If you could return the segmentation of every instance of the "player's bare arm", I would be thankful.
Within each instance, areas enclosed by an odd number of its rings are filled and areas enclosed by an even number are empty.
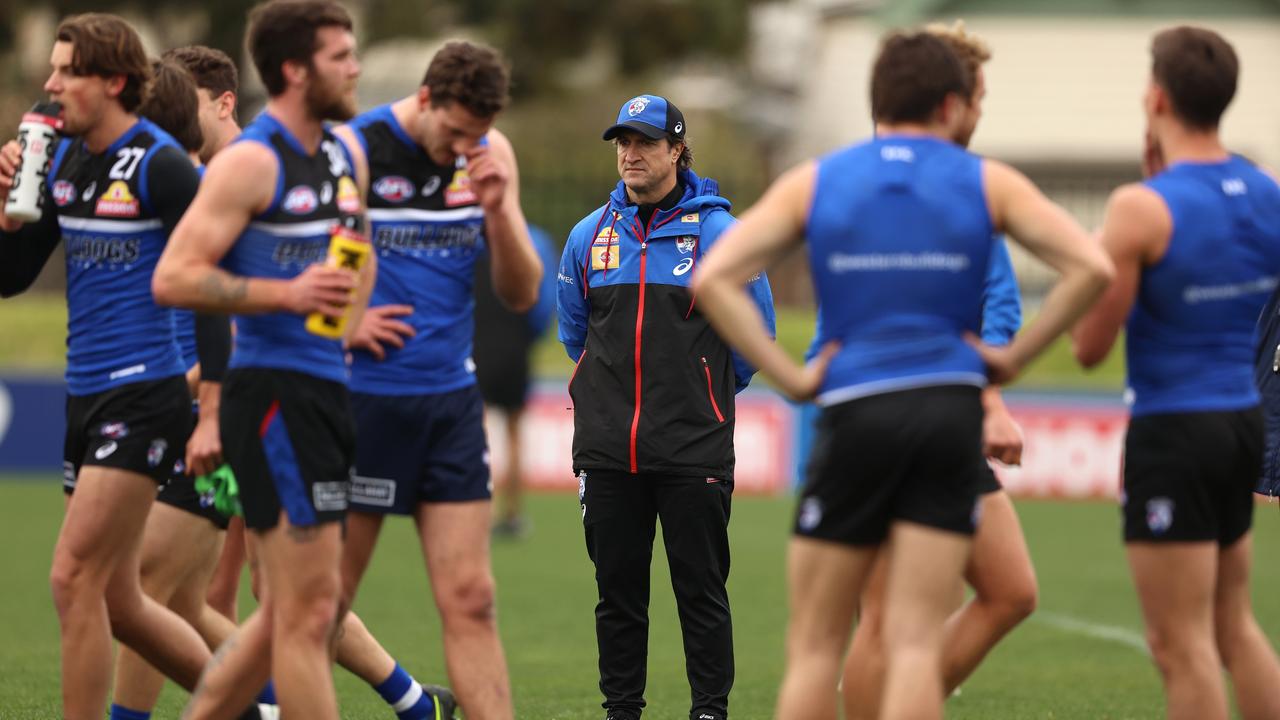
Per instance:
[[[1067,212],[1045,197],[1025,176],[1003,163],[985,159],[983,166],[984,184],[987,189],[989,211],[996,227],[1059,272],[1061,277],[1047,296],[1036,318],[1016,335],[1008,346],[998,347],[975,343],[987,364],[993,382],[1005,382],[1016,376],[1027,363],[1041,352],[1059,335],[1068,329],[1103,292],[1114,274],[1112,263],[1102,250]]]
[[[489,247],[492,282],[495,292],[504,305],[517,312],[529,309],[537,301],[538,289],[544,269],[531,240],[520,203],[518,165],[511,143],[500,131],[493,129],[488,132],[488,145],[478,145],[467,153],[468,169],[473,189],[485,213],[485,237]]]
[[[807,367],[800,367],[777,345],[767,331],[762,316],[745,289],[751,278],[779,260],[803,242],[805,220],[812,201],[816,179],[816,163],[810,162],[786,172],[766,193],[763,198],[720,238],[697,269],[692,285],[702,311],[720,336],[770,379],[787,395],[798,400],[810,399],[817,392],[827,368],[838,347],[829,343]]]
[[[1116,189],[1109,199],[1100,233],[1101,245],[1116,267],[1115,279],[1101,299],[1073,328],[1071,334],[1073,351],[1078,361],[1087,368],[1095,366],[1104,360],[1112,348],[1129,314],[1137,295],[1142,268],[1155,262],[1163,254],[1172,230],[1172,220],[1164,203],[1154,191],[1140,184],[1129,184]]]
[[[1004,401],[999,387],[991,384],[982,390],[982,403],[984,411],[983,432],[983,452],[985,456],[1007,465],[1020,465],[1023,449],[1023,433],[1010,413]]]
[[[196,197],[171,236],[153,277],[153,290],[157,303],[182,306],[205,312],[244,314],[284,311],[305,314],[320,312],[337,318],[349,304],[357,280],[350,271],[315,264],[291,280],[238,277],[217,266],[253,216],[265,210],[271,203],[279,170],[272,152],[256,143],[245,142],[228,147],[211,162]]]
[[[222,382],[200,381],[198,385],[199,414],[196,425],[186,446],[185,464],[189,475],[196,476],[208,474],[222,464],[222,448],[219,427],[219,414]]]

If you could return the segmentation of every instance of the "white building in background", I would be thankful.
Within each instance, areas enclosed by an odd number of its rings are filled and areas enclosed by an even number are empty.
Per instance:
[[[1131,0],[898,0],[798,0],[763,7],[757,14],[756,34],[770,34],[770,28],[785,28],[784,34],[754,45],[752,68],[775,100],[757,120],[777,125],[776,118],[787,118],[786,165],[870,135],[869,73],[880,37],[891,27],[961,19],[990,45],[994,56],[985,68],[988,89],[983,119],[972,145],[976,152],[1016,164],[1090,228],[1098,223],[1107,194],[1116,184],[1137,178],[1144,121],[1140,101],[1149,77],[1151,39],[1159,29],[1183,23],[1213,28],[1234,45],[1243,68],[1236,96],[1223,121],[1223,135],[1230,148],[1272,168],[1280,168],[1280,4],[1271,0],[1218,0],[1214,2]],[[1045,271],[1018,258],[1019,274],[1032,285],[1047,278]],[[790,107],[779,108],[776,97],[786,97]]]

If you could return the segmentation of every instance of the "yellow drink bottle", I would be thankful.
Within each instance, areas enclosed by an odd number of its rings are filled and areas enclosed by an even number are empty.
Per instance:
[[[331,267],[347,269],[358,274],[367,261],[371,251],[371,245],[361,234],[354,230],[339,226],[334,230],[330,241],[326,263]],[[307,316],[305,327],[311,333],[330,338],[341,338],[345,332],[350,313],[349,307],[341,316],[335,318],[316,312]]]

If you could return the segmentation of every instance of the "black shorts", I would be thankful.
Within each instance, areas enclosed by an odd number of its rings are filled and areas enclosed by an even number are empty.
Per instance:
[[[67,426],[64,441],[64,492],[72,494],[81,466],[100,466],[120,469],[148,476],[159,485],[167,481],[177,460],[185,455],[185,442],[191,431],[191,397],[184,376],[128,384],[98,393],[81,396],[68,395],[66,403]]]
[[[374,513],[413,514],[420,503],[461,502],[491,499],[492,487],[480,392],[474,385],[456,391],[426,395],[391,396],[356,393],[352,394],[352,406],[359,431],[351,500],[351,509]]]
[[[982,453],[982,411],[979,388],[967,386],[937,386],[882,394],[853,400],[823,409],[794,527],[795,535],[854,545],[875,545],[885,540],[892,522],[902,520],[969,536],[974,533],[979,489],[990,470]]]
[[[355,430],[346,385],[298,372],[260,368],[242,368],[229,371],[223,384],[220,420],[224,454],[238,480],[246,527],[261,530],[276,527],[282,508],[294,526],[307,526],[343,520],[347,508],[355,442]]]
[[[981,471],[981,477],[979,486],[977,490],[979,495],[985,495],[996,492],[1001,491],[1003,487],[991,466],[989,461],[984,461]]]
[[[526,403],[530,381],[530,370],[529,355],[532,345],[522,337],[513,339],[500,350],[496,348],[482,355],[477,349],[476,377],[484,403],[508,411],[522,409]]]
[[[1214,541],[1225,547],[1237,541],[1252,528],[1253,491],[1262,466],[1264,436],[1262,415],[1258,407],[1239,411],[1154,414],[1133,418],[1126,433],[1122,503],[1125,541],[1156,542]]]
[[[219,512],[214,506],[213,493],[201,494],[195,489],[195,478],[186,474],[184,465],[181,459],[175,467],[172,477],[159,491],[156,500],[208,521],[220,530],[227,530],[230,518]]]

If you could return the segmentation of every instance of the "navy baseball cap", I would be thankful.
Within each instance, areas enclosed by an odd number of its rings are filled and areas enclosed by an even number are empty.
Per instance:
[[[640,95],[629,100],[623,104],[618,114],[617,121],[602,134],[605,141],[614,139],[622,130],[634,130],[652,139],[661,139],[671,135],[681,138],[685,136],[685,123],[683,115],[677,107],[664,98],[653,95]]]

